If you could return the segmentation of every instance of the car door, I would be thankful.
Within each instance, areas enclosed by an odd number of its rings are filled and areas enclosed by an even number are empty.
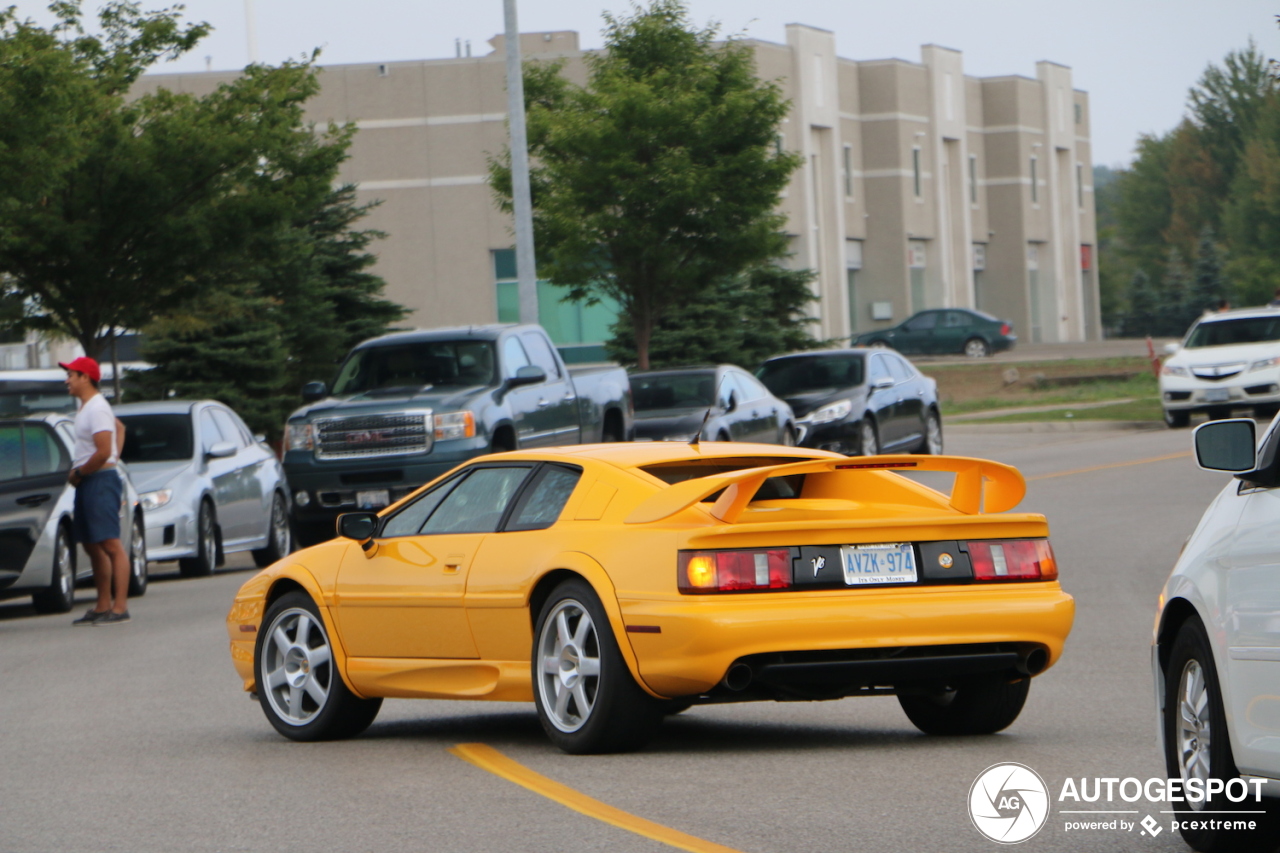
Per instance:
[[[721,422],[733,441],[753,441],[750,419],[750,410],[744,406],[744,390],[740,388],[732,371],[721,372],[717,385],[717,400],[719,409],[723,412]]]
[[[964,344],[975,332],[973,315],[963,311],[955,310],[941,311],[942,317],[934,333],[934,347],[931,352],[942,353],[962,353],[964,349]]]
[[[867,408],[873,415],[876,421],[881,449],[887,448],[900,439],[901,427],[897,420],[898,393],[895,388],[896,382],[889,367],[888,353],[874,353],[868,361],[868,387]]]
[[[477,658],[478,652],[462,602],[471,564],[485,537],[497,530],[504,513],[532,468],[532,464],[515,465],[478,464],[425,493],[383,521],[374,547],[367,552],[358,547],[348,548],[340,566],[336,586],[338,624],[346,651],[353,657],[456,659]]]
[[[209,482],[215,506],[217,520],[224,541],[229,543],[242,537],[245,520],[240,494],[242,490],[237,478],[235,454],[223,457],[210,456],[210,452],[215,446],[228,441],[222,434],[214,418],[211,406],[204,405],[197,408],[194,414],[196,423],[197,445],[201,458],[200,469]]]
[[[777,443],[780,433],[779,405],[767,389],[751,376],[739,371],[732,372],[737,387],[741,389],[743,394],[743,407],[749,419],[749,440],[764,443]]]
[[[69,462],[61,444],[46,425],[32,422],[11,422],[0,425],[0,587],[16,580],[22,573],[30,556],[65,488]]]
[[[1230,548],[1225,578],[1223,610],[1231,713],[1238,747],[1234,758],[1242,771],[1280,767],[1280,656],[1280,488],[1257,488],[1241,482],[1241,490],[1248,490]]]
[[[505,401],[511,413],[517,438],[517,446],[521,448],[535,447],[545,443],[542,435],[549,421],[538,404],[539,399],[545,399],[544,385],[540,384],[523,385],[512,388],[506,394]],[[518,336],[513,334],[502,340],[501,345],[502,376],[503,380],[515,378],[518,369],[533,364]]]
[[[940,311],[924,311],[911,318],[901,326],[893,341],[894,348],[905,353],[930,353],[935,351],[935,345],[934,334],[937,327]]]
[[[223,526],[224,545],[233,545],[262,538],[263,532],[263,519],[270,516],[266,509],[261,479],[261,469],[266,460],[266,453],[254,442],[230,411],[219,406],[212,406],[210,411],[223,439],[235,445],[237,451],[231,456],[232,502],[226,512],[225,520],[219,521]]]
[[[904,444],[918,442],[924,433],[924,384],[918,372],[904,359],[893,353],[881,354],[895,382],[894,390],[896,399],[893,417],[897,422],[898,442]]]
[[[547,340],[540,332],[532,330],[520,335],[526,353],[534,364],[544,369],[548,379],[538,387],[540,391],[536,402],[539,410],[540,429],[546,432],[545,440],[539,442],[549,445],[577,444],[580,439],[580,423],[578,401],[571,379],[564,373]]]

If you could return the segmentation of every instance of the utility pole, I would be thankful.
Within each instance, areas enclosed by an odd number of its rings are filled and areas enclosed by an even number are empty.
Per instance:
[[[516,5],[516,0],[504,0],[506,64],[510,142],[516,245],[516,258],[519,304],[519,318],[521,323],[538,323],[537,281],[534,245],[521,55]]]

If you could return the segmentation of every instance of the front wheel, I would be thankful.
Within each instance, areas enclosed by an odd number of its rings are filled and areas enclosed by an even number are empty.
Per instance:
[[[60,524],[55,535],[50,583],[48,588],[32,596],[34,608],[38,613],[48,614],[69,612],[74,605],[75,585],[74,548],[70,531],[66,524]]]
[[[1164,421],[1169,428],[1185,428],[1190,424],[1191,414],[1189,410],[1174,410],[1164,409]]]
[[[274,495],[269,523],[268,542],[265,548],[251,551],[256,567],[264,568],[288,555],[292,549],[292,539],[288,514],[283,496],[278,492]]]
[[[793,447],[797,446],[796,434],[793,427],[787,425],[783,427],[781,438],[779,443],[784,446]]]
[[[663,705],[641,689],[632,676],[620,652],[604,609],[592,588],[584,581],[574,578],[558,585],[539,612],[531,664],[537,712],[541,725],[553,743],[568,754],[589,754],[634,750],[644,745],[655,731],[663,715]]]
[[[932,735],[972,735],[991,734],[1007,727],[1018,717],[1025,703],[1029,690],[1030,679],[1026,677],[1011,681],[1007,676],[989,675],[968,678],[944,689],[920,693],[910,692],[898,694],[899,704],[912,723],[924,733]]]
[[[879,451],[878,431],[874,422],[870,417],[866,417],[860,423],[858,428],[859,438],[859,455],[866,456],[878,455]]]
[[[202,500],[197,519],[197,554],[193,557],[179,559],[180,574],[184,577],[199,577],[211,575],[216,565],[217,544],[216,523],[213,507],[210,501]]]
[[[141,516],[134,516],[129,550],[130,570],[130,576],[128,588],[128,597],[139,597],[145,594],[148,583],[148,569],[146,553],[145,527]]]
[[[970,339],[964,344],[963,351],[967,357],[976,358],[982,358],[990,355],[990,347],[983,339],[974,337]]]
[[[925,428],[925,434],[917,453],[929,455],[943,455],[943,442],[942,427],[939,415],[931,410],[926,417]]]
[[[1203,785],[1210,778],[1226,781],[1238,778],[1227,730],[1221,692],[1209,641],[1201,622],[1193,618],[1182,625],[1172,645],[1165,681],[1164,714],[1164,750],[1169,778],[1196,779]],[[1216,799],[1175,804],[1181,834],[1188,845],[1202,853],[1218,853],[1222,851],[1273,851],[1276,847],[1280,809],[1269,800],[1258,803],[1249,798],[1237,804],[1218,794]],[[1190,828],[1201,814],[1207,816],[1226,810],[1260,810],[1268,810],[1264,816],[1248,815],[1249,820],[1260,817],[1255,831],[1214,828],[1210,821],[1200,821],[1210,828]]]
[[[295,591],[286,594],[271,605],[263,619],[264,630],[259,632],[254,661],[256,687],[260,704],[269,721],[279,733],[292,740],[309,741],[349,738],[365,730],[374,721],[382,702],[381,698],[361,699],[348,689],[338,671],[325,625],[313,600],[306,593]]]

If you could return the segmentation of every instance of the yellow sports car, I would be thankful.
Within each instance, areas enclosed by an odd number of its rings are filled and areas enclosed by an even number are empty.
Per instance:
[[[694,704],[894,694],[915,726],[933,734],[988,734],[1010,725],[1023,707],[1031,678],[1057,662],[1073,621],[1074,601],[1061,589],[1043,515],[1009,512],[1025,494],[1024,478],[1012,467],[979,459],[939,456],[848,457],[822,451],[751,444],[654,442],[526,450],[487,456],[461,466],[380,513],[348,513],[337,520],[340,538],[291,555],[254,576],[240,588],[227,620],[234,665],[278,732],[300,741],[356,735],[372,722],[384,696],[532,701],[550,739],[569,753],[636,749],[665,716]],[[949,496],[901,474],[932,471],[955,474]]]

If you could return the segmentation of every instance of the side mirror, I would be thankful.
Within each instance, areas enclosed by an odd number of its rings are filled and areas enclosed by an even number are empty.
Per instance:
[[[736,394],[731,391],[724,403],[724,412],[731,413],[737,409],[737,403]]]
[[[1208,422],[1197,427],[1192,437],[1198,466],[1206,470],[1221,471],[1238,474],[1256,470],[1256,446],[1255,423],[1250,419],[1232,419]]]
[[[1172,355],[1178,352],[1181,348],[1180,343],[1174,342],[1164,345],[1163,350],[1166,355]]]
[[[339,515],[336,522],[337,533],[340,537],[356,541],[364,544],[369,542],[375,534],[378,519],[376,514],[369,512],[354,512]]]
[[[328,389],[326,383],[319,381],[314,381],[305,384],[302,388],[301,395],[304,402],[314,402],[325,398],[328,394]]]
[[[542,383],[546,380],[547,375],[544,369],[535,365],[526,365],[517,369],[515,376],[507,380],[507,386],[512,387]]]
[[[207,458],[225,458],[234,456],[237,451],[237,445],[227,440],[215,443],[209,447],[205,454]]]
[[[872,390],[880,390],[890,388],[895,385],[895,381],[890,377],[879,377],[871,383]]]

